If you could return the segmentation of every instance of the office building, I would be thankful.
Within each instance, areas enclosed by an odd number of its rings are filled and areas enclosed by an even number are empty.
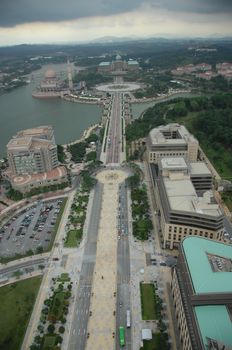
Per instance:
[[[57,155],[57,147],[55,143],[53,130],[51,126],[42,126],[37,128],[29,129],[18,132],[17,135],[12,138],[7,145],[7,153],[9,164],[10,169],[13,175],[35,174],[49,171],[58,166],[59,165]]]
[[[7,154],[9,166],[5,174],[9,179],[12,185],[12,187],[23,192],[39,186],[67,181],[67,173],[65,168],[59,166],[57,151],[57,146],[55,143],[53,128],[50,126],[40,126],[40,127],[24,130],[19,132],[11,139],[7,145]]]
[[[232,350],[232,246],[199,237],[187,237],[181,242],[176,266],[173,270],[171,287],[175,310],[175,313],[181,341],[182,350]]]
[[[151,130],[147,139],[147,144],[148,158],[150,163],[157,163],[160,158],[167,157],[184,157],[191,162],[197,161],[199,144],[197,140],[188,131],[185,126],[174,123],[164,126],[160,126]]]
[[[179,246],[178,245],[185,236],[192,235],[197,235],[212,239],[219,240],[223,240],[223,214],[213,195],[212,189],[212,177],[210,172],[204,162],[189,162],[182,157],[177,158],[163,158],[159,160],[158,164],[150,164],[154,192],[159,211],[159,217],[162,234],[163,244],[164,248],[168,248],[172,249]]]
[[[130,59],[127,61],[123,60],[121,56],[119,55],[117,55],[114,61],[108,62],[110,61],[102,62],[101,62],[98,67],[98,71],[101,72],[116,72],[114,71],[120,72],[131,71],[135,71],[139,69],[139,65],[138,61]]]

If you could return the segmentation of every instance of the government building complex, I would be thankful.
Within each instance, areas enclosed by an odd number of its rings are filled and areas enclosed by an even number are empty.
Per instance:
[[[218,242],[199,237],[187,237],[180,243],[177,264],[173,270],[171,290],[174,302],[175,313],[180,334],[181,344],[183,350],[232,350],[232,333],[231,329],[232,321],[232,246]]]
[[[13,188],[22,192],[26,192],[33,188],[42,186],[55,184],[65,182],[67,181],[67,173],[65,167],[59,165],[57,153],[57,146],[55,143],[53,128],[50,126],[41,126],[39,127],[20,131],[11,139],[7,145],[7,154],[9,166],[5,174],[10,181]]]
[[[216,240],[222,240],[224,236],[223,214],[221,209],[214,197],[212,186],[212,174],[204,162],[198,161],[198,141],[191,135],[190,135],[185,127],[177,124],[170,124],[165,126],[161,126],[151,131],[148,137],[147,144],[147,150],[154,193],[158,209],[158,214],[162,235],[163,247],[172,249],[177,247],[184,237],[194,235]]]
[[[139,65],[138,61],[130,59],[131,60],[126,61],[122,59],[120,55],[117,55],[115,60],[108,62],[110,61],[105,61],[100,63],[98,67],[98,71],[103,73],[106,72],[110,73],[111,72],[117,71],[118,72],[139,70]]]

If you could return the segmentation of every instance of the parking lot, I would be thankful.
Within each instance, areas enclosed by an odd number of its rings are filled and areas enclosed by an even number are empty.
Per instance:
[[[35,253],[40,253],[47,249],[52,239],[57,219],[59,216],[60,209],[64,198],[60,198],[62,199],[50,200],[44,202],[40,201],[37,204],[27,208],[18,213],[7,222],[4,226],[0,228],[0,257],[10,257],[18,254],[22,255],[31,250]]]

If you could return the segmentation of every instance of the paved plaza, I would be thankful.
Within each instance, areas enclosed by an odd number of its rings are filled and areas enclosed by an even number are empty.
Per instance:
[[[89,337],[87,341],[86,349],[90,350],[115,349],[115,341],[114,336],[116,324],[116,318],[114,314],[116,310],[116,298],[117,282],[117,226],[118,192],[118,185],[125,180],[127,174],[120,170],[106,170],[97,175],[98,180],[104,184],[103,193],[101,215],[99,226],[97,250],[92,292],[90,311],[91,315],[89,319],[88,330]]]
[[[128,92],[138,90],[140,87],[140,85],[136,83],[125,82],[127,83],[121,82],[123,83],[100,84],[102,85],[100,85],[96,86],[96,89],[100,91],[107,92],[113,92],[111,93],[120,92]]]

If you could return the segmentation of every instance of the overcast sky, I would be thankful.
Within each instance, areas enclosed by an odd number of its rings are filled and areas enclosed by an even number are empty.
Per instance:
[[[119,37],[126,36],[146,37],[157,36],[169,36],[176,37],[187,36],[232,35],[232,0],[108,0],[5,0],[0,0],[0,46],[25,43],[51,43],[88,41],[105,36],[115,36]]]

